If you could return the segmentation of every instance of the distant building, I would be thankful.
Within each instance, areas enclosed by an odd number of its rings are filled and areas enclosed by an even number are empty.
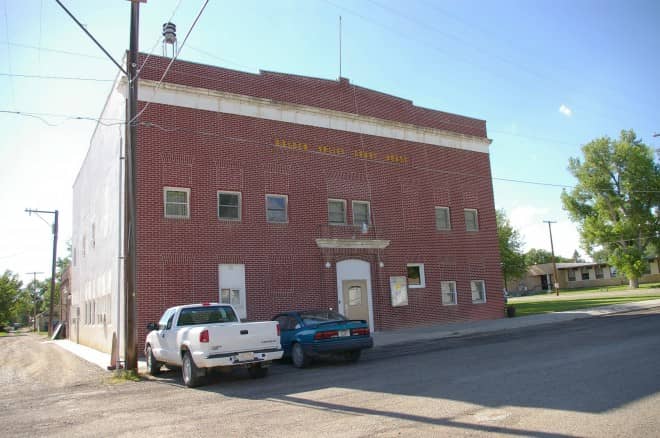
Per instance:
[[[143,342],[147,322],[156,321],[166,307],[191,302],[216,301],[234,304],[244,320],[264,320],[286,309],[334,308],[352,318],[366,319],[375,330],[503,317],[504,307],[486,121],[414,106],[410,101],[353,85],[345,78],[336,81],[268,72],[253,74],[176,60],[162,83],[158,83],[171,59],[141,55],[140,116],[137,168],[137,313],[138,343]],[[124,188],[122,174],[125,127],[111,122],[125,119],[126,84],[120,77],[113,86],[74,187],[73,260],[71,286],[72,339],[108,352],[113,332],[123,331],[123,280],[122,256]]]
[[[606,263],[584,262],[586,263],[557,263],[558,276],[560,289],[570,289],[588,287],[602,287],[627,284],[628,279],[616,271],[614,267]],[[553,277],[553,263],[547,263],[530,266],[524,278],[510,282],[510,293],[516,295],[552,289],[554,282]],[[639,281],[643,283],[660,281],[660,259],[656,258],[647,259],[647,271]]]

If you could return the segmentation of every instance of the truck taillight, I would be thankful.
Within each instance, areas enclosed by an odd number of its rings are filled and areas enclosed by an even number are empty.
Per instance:
[[[277,323],[277,336],[280,336],[281,334],[281,329],[279,323]]]
[[[351,335],[355,336],[364,335],[369,335],[370,333],[369,328],[367,327],[365,328],[359,328],[351,329]]]
[[[333,338],[338,336],[338,331],[334,330],[332,331],[324,331],[318,332],[314,335],[314,339],[317,340],[321,340]]]
[[[209,333],[207,329],[205,329],[199,333],[199,342],[202,343],[208,343],[209,341]]]

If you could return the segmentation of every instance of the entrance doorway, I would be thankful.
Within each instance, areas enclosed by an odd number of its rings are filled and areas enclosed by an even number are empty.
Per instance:
[[[348,319],[362,320],[369,321],[369,310],[367,288],[367,284],[366,280],[344,280],[342,283],[343,299],[345,315]]]
[[[337,310],[349,319],[358,319],[367,321],[372,332],[374,329],[374,321],[371,276],[371,264],[363,260],[352,259],[340,261],[336,264],[337,276],[337,292],[338,306]]]

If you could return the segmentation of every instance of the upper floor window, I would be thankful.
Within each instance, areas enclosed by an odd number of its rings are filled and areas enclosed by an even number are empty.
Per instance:
[[[361,225],[366,224],[368,227],[370,224],[370,203],[367,201],[352,201],[353,225]]]
[[[190,218],[190,189],[187,188],[164,187],[164,214],[166,218]]]
[[[407,280],[409,288],[424,288],[425,284],[424,265],[419,263],[408,263],[407,266]]]
[[[222,220],[228,220],[241,221],[241,192],[228,192],[218,191],[218,217]]]
[[[341,199],[328,199],[328,218],[329,224],[334,225],[342,225],[346,224],[346,201]]]
[[[273,223],[286,223],[288,220],[287,207],[288,201],[288,197],[285,195],[277,195],[267,194],[266,197],[266,209],[267,221]]]
[[[435,211],[436,227],[437,230],[451,230],[450,216],[450,212],[449,207],[435,207]]]
[[[472,299],[473,303],[482,303],[486,302],[486,297],[485,282],[482,280],[472,280],[471,285]]]
[[[478,211],[475,209],[465,209],[464,211],[465,217],[466,231],[479,231],[478,216]]]

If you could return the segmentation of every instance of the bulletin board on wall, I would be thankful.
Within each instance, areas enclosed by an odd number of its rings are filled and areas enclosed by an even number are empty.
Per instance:
[[[391,302],[393,307],[407,306],[408,304],[407,282],[407,278],[403,276],[391,276],[390,280]]]

